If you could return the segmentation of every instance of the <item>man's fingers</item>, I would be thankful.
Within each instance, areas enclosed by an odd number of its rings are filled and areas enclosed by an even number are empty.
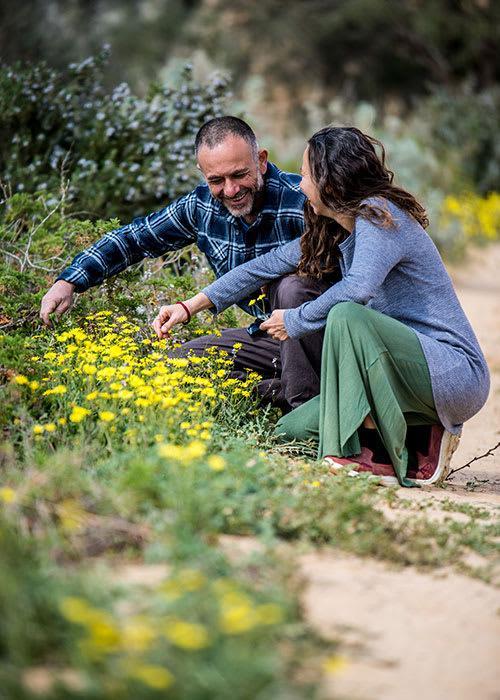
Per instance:
[[[50,315],[56,308],[57,306],[57,301],[53,300],[49,300],[45,302],[42,302],[40,313],[40,317],[46,326],[51,326]]]
[[[56,315],[59,317],[63,314],[71,307],[72,301],[71,299],[67,299],[65,298],[60,301],[55,307],[53,311],[55,311]]]

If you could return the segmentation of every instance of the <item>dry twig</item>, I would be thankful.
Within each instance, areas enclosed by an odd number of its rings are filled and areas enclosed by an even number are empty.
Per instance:
[[[474,458],[467,463],[458,468],[451,470],[447,476],[445,480],[447,480],[454,474],[466,468],[471,466],[475,461],[478,461],[488,456],[491,456],[500,446],[500,441],[496,445],[488,449],[485,453]]]

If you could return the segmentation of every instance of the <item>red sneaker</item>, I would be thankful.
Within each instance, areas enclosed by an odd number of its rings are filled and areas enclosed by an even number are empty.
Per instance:
[[[451,458],[459,443],[459,436],[452,434],[444,429],[442,425],[433,425],[430,429],[429,442],[422,452],[417,451],[417,469],[408,469],[407,478],[419,484],[426,485],[443,481],[449,471]],[[377,477],[381,484],[390,485],[399,483],[392,464],[386,464],[378,463],[373,460],[373,452],[364,446],[361,452],[355,459],[332,456],[325,456],[325,460],[331,467],[332,473],[346,473],[350,476],[359,476],[359,474],[368,472]]]
[[[408,470],[407,477],[420,484],[425,485],[444,481],[449,471],[450,467],[451,458],[459,443],[459,436],[452,434],[440,425],[431,425],[429,441],[426,448],[421,451],[417,451],[417,467]]]
[[[331,456],[327,456],[323,459],[330,465],[332,472],[336,474],[345,473],[350,476],[358,476],[362,473],[370,473],[377,478],[378,482],[386,485],[399,484],[392,464],[377,463],[373,459],[373,452],[364,446],[361,452],[355,459]]]

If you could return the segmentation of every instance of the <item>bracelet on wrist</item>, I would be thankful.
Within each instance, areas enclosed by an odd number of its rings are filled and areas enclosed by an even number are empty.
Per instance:
[[[187,319],[184,323],[184,325],[189,323],[191,320],[191,313],[189,309],[185,303],[181,301],[176,301],[175,304],[178,304],[182,306],[185,311],[187,315]]]

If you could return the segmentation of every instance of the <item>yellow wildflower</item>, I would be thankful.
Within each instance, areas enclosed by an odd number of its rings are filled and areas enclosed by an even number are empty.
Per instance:
[[[343,671],[348,664],[347,660],[343,657],[338,655],[334,655],[325,659],[322,665],[325,672],[330,674],[334,674]]]
[[[52,422],[44,425],[44,427],[45,431],[51,433],[56,431],[56,424]]]
[[[20,374],[21,375],[16,375],[14,378],[14,383],[18,384],[19,385],[25,385],[29,384],[29,382],[28,378],[24,375]]]
[[[0,487],[0,500],[7,504],[13,503],[17,499],[17,495],[13,488],[7,487]]]
[[[87,601],[81,598],[69,596],[62,599],[62,600],[59,606],[64,617],[70,621],[76,623],[84,624],[90,619],[93,609],[87,602]]]
[[[217,455],[210,455],[207,460],[208,466],[214,471],[220,471],[224,470],[226,465],[225,460],[221,456]]]
[[[80,530],[85,524],[87,520],[87,513],[80,505],[76,499],[68,498],[63,501],[55,507],[63,529],[68,532],[72,532]]]
[[[79,406],[75,406],[72,411],[69,417],[69,420],[74,423],[78,423],[84,420],[91,412],[87,409]]]
[[[105,422],[110,422],[114,420],[116,416],[115,412],[109,411],[102,411],[98,413],[100,420],[104,421]]]
[[[44,431],[44,426],[37,424],[33,426],[33,433],[36,435],[41,435]]]
[[[129,651],[140,652],[144,651],[150,647],[156,636],[156,632],[148,621],[142,618],[137,618],[127,621],[124,625],[121,631],[121,644],[125,651]]]
[[[82,368],[83,373],[88,375],[92,375],[96,374],[97,370],[96,366],[94,365],[88,364],[84,364]]]
[[[233,605],[225,605],[220,613],[219,624],[222,631],[228,634],[239,634],[247,632],[253,628],[258,624],[258,620],[252,607],[247,603],[242,603]]]
[[[160,690],[170,687],[174,681],[174,676],[165,668],[160,666],[148,664],[137,664],[127,667],[128,675],[140,681],[149,687]]]
[[[175,645],[186,650],[198,650],[209,646],[209,638],[207,630],[204,626],[199,624],[186,622],[181,620],[174,620],[167,623],[164,632],[165,636]]]
[[[67,390],[66,386],[59,384],[54,387],[43,392],[43,396],[54,395],[61,395],[66,394]]]

